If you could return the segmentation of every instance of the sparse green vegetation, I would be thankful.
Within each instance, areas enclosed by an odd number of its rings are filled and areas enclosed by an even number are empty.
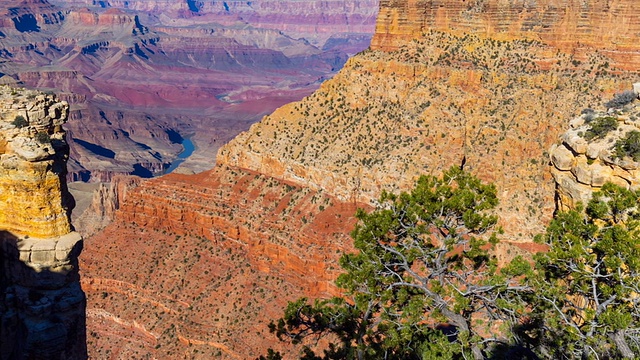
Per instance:
[[[628,132],[624,138],[620,139],[615,143],[613,151],[614,157],[621,159],[626,156],[630,157],[636,162],[640,161],[640,131],[634,130],[629,132]]]
[[[41,131],[37,133],[35,137],[36,141],[42,144],[46,144],[51,142],[51,139],[49,134],[43,131]]]
[[[591,140],[601,138],[605,136],[611,131],[616,130],[618,126],[618,121],[616,118],[609,116],[601,117],[592,120],[590,128],[584,132],[583,137],[587,140]]]
[[[18,128],[22,128],[28,126],[28,121],[21,115],[17,115],[12,122],[12,126],[13,125]]]

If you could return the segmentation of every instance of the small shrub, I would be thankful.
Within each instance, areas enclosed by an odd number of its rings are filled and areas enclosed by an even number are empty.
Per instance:
[[[584,116],[584,120],[587,124],[591,122],[595,118],[595,114],[593,113],[586,113]]]
[[[38,132],[35,137],[36,141],[37,141],[42,144],[45,144],[50,143],[51,140],[49,134],[48,134],[45,132]]]
[[[636,162],[640,161],[640,131],[635,130],[626,134],[625,138],[618,140],[614,146],[614,157],[622,159],[624,156],[628,156],[632,158]]]
[[[26,119],[21,115],[17,115],[12,122],[12,126],[13,125],[18,128],[22,128],[28,126],[28,123]]]
[[[618,122],[616,118],[610,116],[598,118],[592,121],[591,126],[589,129],[585,131],[584,136],[585,140],[590,140],[603,137],[612,130],[617,130]]]
[[[604,105],[607,108],[619,108],[632,102],[637,98],[636,92],[628,90],[621,93],[615,94],[612,100],[605,102]]]

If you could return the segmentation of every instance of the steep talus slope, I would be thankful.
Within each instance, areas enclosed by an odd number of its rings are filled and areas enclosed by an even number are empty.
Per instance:
[[[87,240],[81,264],[83,287],[88,296],[88,340],[90,356],[100,358],[109,353],[118,358],[139,358],[147,354],[159,358],[172,358],[187,351],[189,358],[209,358],[213,355],[242,359],[255,357],[269,346],[275,346],[267,328],[268,322],[277,317],[286,302],[300,296],[324,296],[337,293],[333,281],[338,273],[337,257],[352,248],[347,233],[353,226],[356,204],[342,202],[326,194],[299,187],[253,172],[227,167],[219,167],[211,171],[191,176],[173,174],[128,187],[116,213],[114,222],[97,235]]]
[[[565,126],[566,120],[582,108],[599,103],[602,89],[610,91],[632,80],[632,74],[611,75],[607,58],[594,53],[581,62],[542,43],[527,40],[501,41],[469,35],[459,36],[430,30],[420,38],[401,45],[398,50],[388,51],[372,50],[352,58],[340,73],[303,101],[282,107],[225,146],[218,154],[218,162],[254,170],[328,192],[341,198],[370,202],[383,190],[407,189],[420,174],[438,172],[453,165],[462,166],[498,186],[501,201],[500,216],[510,239],[529,240],[531,235],[542,230],[542,221],[550,218],[553,210],[553,187],[545,153]]]
[[[2,86],[0,90],[0,178],[0,297],[0,359],[80,359],[86,356],[85,333],[85,298],[80,286],[78,271],[78,256],[82,248],[82,239],[71,227],[69,216],[74,204],[65,182],[68,147],[65,141],[62,125],[67,120],[68,104],[56,100],[53,96],[33,91]]]
[[[467,33],[472,33],[501,40],[526,39],[542,41],[568,53],[574,53],[581,58],[585,54],[597,49],[611,58],[614,63],[625,69],[635,71],[640,60],[640,46],[637,40],[637,35],[640,30],[640,7],[636,2],[629,0],[616,1],[602,0],[540,0],[536,1],[518,0],[513,1],[487,0],[456,1],[444,0],[381,0],[375,36],[372,42],[372,49],[381,49],[386,50],[397,49],[402,43],[422,36],[422,32],[428,29],[450,32],[460,35]]]

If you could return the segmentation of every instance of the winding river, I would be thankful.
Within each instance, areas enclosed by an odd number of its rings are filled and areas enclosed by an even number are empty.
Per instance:
[[[195,149],[195,145],[193,143],[190,138],[183,138],[181,145],[183,146],[183,150],[165,171],[165,174],[171,173],[173,171],[190,156],[191,156]]]

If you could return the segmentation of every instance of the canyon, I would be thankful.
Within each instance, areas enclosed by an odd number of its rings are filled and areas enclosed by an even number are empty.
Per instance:
[[[87,211],[78,220],[85,239],[80,263],[81,283],[87,297],[87,356],[102,359],[146,358],[241,359],[258,357],[270,346],[291,360],[299,355],[298,347],[278,342],[268,328],[269,322],[281,316],[286,302],[302,296],[315,298],[341,294],[333,282],[340,272],[339,256],[353,250],[349,234],[356,223],[356,208],[372,209],[381,191],[398,192],[410,188],[419,174],[436,174],[454,165],[496,185],[500,202],[497,212],[503,231],[495,254],[501,263],[541,248],[531,240],[544,229],[556,209],[570,208],[598,187],[604,173],[630,188],[638,184],[631,176],[638,166],[627,157],[615,161],[597,140],[592,146],[576,138],[587,130],[585,114],[611,115],[602,103],[637,81],[639,46],[626,40],[633,36],[638,7],[630,0],[618,1],[606,8],[603,1],[515,1],[507,3],[491,0],[473,2],[385,0],[381,4],[371,48],[350,58],[341,71],[305,98],[282,106],[219,149],[214,168],[194,175],[174,173],[148,180],[117,175],[110,184],[101,185]],[[614,113],[619,130],[601,141],[611,145],[635,127],[635,105]],[[172,8],[178,13],[198,17],[188,3]]]
[[[420,174],[437,174],[455,164],[497,186],[500,203],[497,213],[503,230],[495,256],[504,264],[517,255],[541,250],[532,237],[543,230],[556,209],[554,173],[551,166],[560,137],[583,108],[603,109],[603,102],[637,81],[635,72],[626,69],[637,67],[637,51],[632,43],[622,52],[600,38],[601,1],[587,1],[573,43],[565,35],[565,27],[575,23],[573,1],[563,5],[562,10],[521,1],[487,14],[456,2],[382,1],[371,48],[349,59],[342,70],[311,95],[280,107],[218,150],[215,169],[195,175],[174,174],[128,186],[126,177],[100,191],[109,195],[96,197],[94,214],[107,207],[113,221],[88,239],[82,262],[83,287],[88,294],[89,353],[102,358],[122,358],[132,354],[172,358],[179,352],[190,358],[206,358],[212,354],[224,358],[250,358],[264,352],[266,345],[283,352],[286,358],[296,358],[297,349],[277,342],[267,329],[269,321],[280,316],[284,303],[299,296],[326,297],[339,291],[333,284],[340,255],[351,250],[348,235],[354,226],[353,209],[374,207],[381,191],[406,191]],[[637,7],[625,1],[615,3],[619,22],[633,24]],[[494,25],[513,20],[499,15],[537,18],[544,26],[527,27],[517,20],[511,28]],[[484,3],[489,9],[507,6],[491,0]],[[629,34],[619,30],[612,39],[625,39]],[[116,198],[117,209],[107,200]],[[125,270],[143,267],[143,272]]]
[[[236,2],[232,9],[220,9],[222,5],[193,7],[189,2],[140,1],[118,2],[90,2],[26,0],[18,4],[9,1],[0,3],[0,12],[3,18],[0,41],[0,82],[55,92],[71,104],[67,128],[71,150],[69,181],[107,181],[115,174],[134,174],[145,177],[161,174],[180,151],[182,138],[190,136],[197,146],[196,154],[182,166],[195,172],[212,168],[218,147],[279,106],[307,95],[340,68],[348,56],[368,46],[377,10],[375,1],[296,2]],[[312,29],[307,26],[308,20],[316,24]],[[283,24],[284,28],[276,29],[274,24]]]

